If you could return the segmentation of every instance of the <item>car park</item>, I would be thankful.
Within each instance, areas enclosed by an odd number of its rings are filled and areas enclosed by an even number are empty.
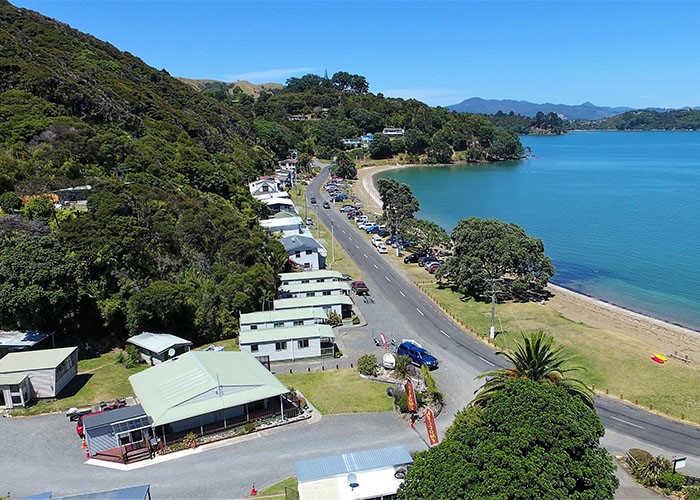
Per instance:
[[[411,360],[411,362],[419,366],[425,365],[430,369],[434,369],[438,367],[438,360],[425,349],[421,346],[411,341],[405,341],[401,343],[397,349],[397,355],[403,355],[408,356]]]

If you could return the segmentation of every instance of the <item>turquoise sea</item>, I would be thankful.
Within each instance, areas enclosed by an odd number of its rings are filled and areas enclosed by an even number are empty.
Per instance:
[[[434,221],[450,231],[460,219],[471,216],[494,218],[519,224],[531,235],[541,238],[557,269],[551,282],[647,315],[700,331],[700,132],[618,132],[586,131],[557,136],[522,136],[521,143],[531,149],[532,156],[522,161],[475,166],[416,167],[384,172],[374,178],[391,177],[409,185],[420,201],[419,217]]]

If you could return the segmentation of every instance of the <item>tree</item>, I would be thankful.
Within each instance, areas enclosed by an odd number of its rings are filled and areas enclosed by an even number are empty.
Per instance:
[[[488,407],[495,394],[503,390],[509,381],[522,378],[538,382],[559,386],[563,388],[572,395],[579,398],[588,406],[593,408],[593,392],[581,381],[566,374],[581,370],[579,366],[566,366],[572,360],[563,353],[563,347],[553,347],[553,338],[540,331],[530,335],[523,334],[523,343],[516,342],[514,352],[498,351],[497,355],[503,355],[512,363],[512,367],[498,369],[481,374],[476,378],[487,379],[477,396],[472,402],[472,406]]]
[[[426,151],[428,156],[428,163],[435,164],[448,164],[452,162],[452,149],[448,143],[443,140],[433,140]]]
[[[0,195],[0,208],[3,212],[7,214],[11,214],[19,211],[22,209],[23,205],[21,198],[15,193],[11,191],[9,191]]]
[[[576,398],[571,397],[563,388],[519,378],[508,383],[485,410],[470,409],[459,414],[439,445],[415,455],[415,460],[398,492],[398,499],[466,498],[497,499],[513,498],[555,500],[566,498],[612,499],[619,483],[614,474],[615,465],[607,451],[599,445],[604,429],[597,414]]]
[[[412,242],[414,246],[420,249],[425,250],[433,248],[447,248],[450,244],[450,239],[448,233],[439,225],[431,221],[409,217],[404,220],[401,225],[399,230],[403,238]]]
[[[404,136],[404,140],[406,151],[410,154],[418,155],[424,153],[430,144],[430,138],[424,133],[418,129],[414,128],[407,130]]]
[[[299,173],[305,173],[310,172],[312,164],[312,157],[307,153],[303,152],[299,154],[298,159],[297,166]]]
[[[42,197],[37,197],[28,202],[24,208],[25,215],[28,219],[32,220],[36,219],[48,223],[54,215],[54,208],[52,202],[46,198]]]
[[[494,219],[481,219],[472,217],[460,220],[451,235],[454,248],[454,256],[448,258],[441,271],[450,275],[450,280],[456,288],[467,296],[478,297],[490,288],[490,280],[503,279],[502,285],[503,291],[520,296],[525,292],[536,293],[540,292],[554,273],[554,268],[550,258],[544,254],[544,245],[541,240],[527,235],[521,227],[515,224],[510,224]]]
[[[413,194],[410,188],[407,184],[399,184],[395,179],[386,178],[378,180],[378,189],[382,202],[383,210],[383,214],[389,225],[392,233],[395,233],[404,220],[411,217],[419,208],[419,201]]]
[[[390,138],[383,134],[374,134],[372,142],[369,143],[369,148],[370,154],[373,159],[383,159],[390,158],[392,155],[391,143]]]
[[[345,152],[340,152],[337,156],[336,161],[336,165],[334,169],[334,173],[339,176],[345,179],[353,179],[357,177],[357,172],[354,160]]]

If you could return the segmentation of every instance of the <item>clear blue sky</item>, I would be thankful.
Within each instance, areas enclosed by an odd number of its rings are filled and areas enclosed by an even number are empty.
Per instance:
[[[365,76],[371,91],[393,97],[415,98],[432,105],[450,105],[471,97],[576,104],[588,101],[598,105],[640,107],[677,107],[700,104],[700,2],[584,2],[580,2],[364,1],[190,1],[10,0],[14,5],[38,11],[106,41],[175,76],[233,81],[243,79],[258,83],[271,81],[284,83],[288,77],[344,71]]]

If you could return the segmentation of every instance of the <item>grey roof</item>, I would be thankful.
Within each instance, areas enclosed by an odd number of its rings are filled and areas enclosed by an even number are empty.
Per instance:
[[[239,341],[241,345],[287,340],[295,340],[321,337],[326,338],[334,338],[334,334],[331,326],[324,324],[316,324],[312,325],[258,330],[241,331],[239,334]]]
[[[129,338],[127,342],[131,343],[137,346],[158,354],[164,352],[173,347],[185,345],[192,345],[191,341],[166,333],[160,333],[144,332],[140,334]]]
[[[0,331],[0,347],[31,347],[49,336],[53,335],[54,332],[22,331]]]
[[[320,308],[305,308],[301,309],[290,309],[266,311],[261,311],[249,313],[240,313],[240,324],[243,325],[265,323],[284,322],[288,321],[314,319],[319,319],[328,320],[327,312]]]
[[[83,417],[83,421],[85,430],[91,429],[105,425],[126,421],[146,416],[146,413],[141,405],[135,405],[133,406],[128,406],[98,413],[90,414]]]
[[[15,385],[19,385],[24,379],[29,376],[25,373],[14,373],[12,374],[0,375],[0,386]]]
[[[332,270],[318,270],[316,271],[290,272],[286,273],[280,273],[279,276],[282,282],[288,281],[305,280],[329,279],[342,280],[342,273]]]
[[[4,358],[0,359],[0,374],[3,374],[33,370],[50,369],[54,369],[77,350],[77,347],[68,347],[64,348],[50,349],[32,351],[15,352],[7,354]]]
[[[366,471],[413,463],[411,456],[404,446],[374,449],[300,461],[295,463],[296,475],[299,483],[342,475],[352,472]]]
[[[254,357],[244,352],[190,351],[184,354],[130,376],[129,379],[135,394],[146,412],[152,418],[154,427],[265,399],[287,393],[288,389]]]
[[[83,494],[72,495],[57,497],[52,497],[53,499],[66,500],[145,500],[150,498],[149,492],[150,488],[149,484],[134,486]]]
[[[292,298],[278,299],[274,300],[274,307],[276,310],[294,308],[306,308],[327,306],[336,305],[352,305],[353,303],[351,298],[346,295],[329,295],[325,296],[304,297],[296,298]]]
[[[280,240],[282,244],[287,252],[292,252],[304,250],[318,250],[324,247],[320,244],[317,240],[310,236],[300,235],[292,235],[290,236],[285,236]]]

